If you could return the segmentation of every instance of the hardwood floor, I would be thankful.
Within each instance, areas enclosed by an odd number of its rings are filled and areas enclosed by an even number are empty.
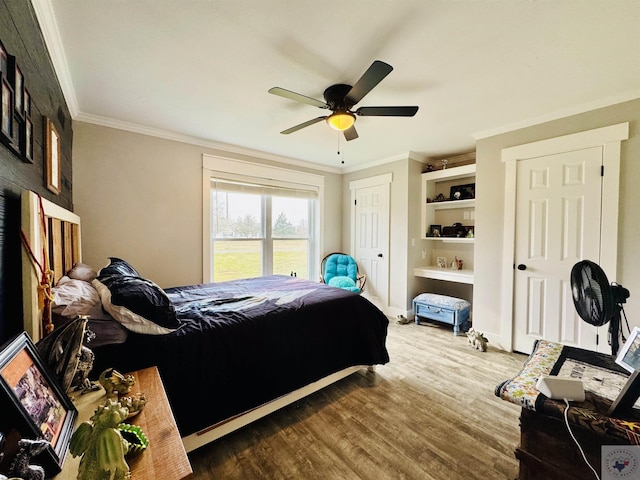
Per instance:
[[[385,366],[376,366],[376,373],[355,374],[257,422],[190,453],[194,479],[342,479],[423,479],[428,480],[471,479],[494,480],[516,478],[518,465],[513,452],[519,441],[519,408],[494,396],[493,390],[498,383],[516,374],[524,363],[526,355],[508,353],[489,347],[488,352],[479,352],[468,345],[466,337],[453,337],[451,326],[400,324],[390,321],[387,346],[392,361]]]

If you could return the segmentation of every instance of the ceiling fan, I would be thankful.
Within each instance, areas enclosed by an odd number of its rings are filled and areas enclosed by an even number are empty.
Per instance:
[[[334,129],[343,132],[347,142],[359,137],[354,125],[357,116],[387,116],[410,117],[415,115],[418,110],[419,106],[384,106],[360,107],[353,112],[352,108],[360,101],[381,81],[394,69],[385,62],[376,60],[371,65],[354,85],[340,84],[331,85],[323,93],[325,102],[278,87],[271,88],[268,92],[292,100],[332,111],[331,115],[321,116],[305,122],[280,132],[282,134],[289,134],[324,120]]]

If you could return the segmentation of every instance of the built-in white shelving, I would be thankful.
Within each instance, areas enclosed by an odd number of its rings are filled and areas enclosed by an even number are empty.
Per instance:
[[[431,225],[450,226],[454,223],[460,223],[465,226],[475,227],[475,197],[451,200],[449,192],[452,186],[475,184],[476,164],[471,164],[422,174],[421,201],[421,238],[426,241],[423,245],[423,255],[426,265],[414,267],[414,275],[422,277],[468,284],[473,284],[473,249],[474,237],[429,236]],[[463,259],[467,268],[460,270],[435,267],[438,257],[442,251],[450,252],[447,254]],[[437,202],[438,194],[446,199]],[[451,262],[453,258],[447,258],[447,263]]]

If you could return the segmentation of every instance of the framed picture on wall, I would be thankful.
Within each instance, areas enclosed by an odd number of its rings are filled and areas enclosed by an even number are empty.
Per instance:
[[[22,122],[23,133],[21,136],[21,140],[22,144],[20,149],[23,154],[23,160],[29,163],[33,163],[33,124],[30,118],[27,117],[23,123]]]
[[[45,136],[46,188],[56,194],[60,194],[61,172],[61,140],[56,128],[50,119],[45,117]]]
[[[22,117],[24,116],[24,77],[14,55],[10,55],[9,58],[9,69],[8,76],[14,91],[14,100],[15,112]]]
[[[13,112],[14,108],[13,97],[13,91],[7,80],[2,76],[2,103],[0,113],[1,117],[0,122],[1,122],[0,129],[3,136],[8,139],[12,139],[13,135]]]
[[[28,90],[25,87],[24,94],[24,108],[25,116],[29,117],[31,114],[31,98]]]
[[[14,428],[19,431],[22,437],[34,440],[43,439],[50,443],[44,453],[46,464],[42,465],[47,471],[47,477],[53,476],[60,471],[67,452],[76,417],[77,411],[57,380],[49,371],[41,358],[37,349],[25,331],[11,340],[0,353],[0,395],[2,395],[2,405],[6,407],[10,418],[15,418]]]
[[[7,75],[8,65],[8,55],[6,50],[3,45],[0,41],[0,72],[5,76]]]

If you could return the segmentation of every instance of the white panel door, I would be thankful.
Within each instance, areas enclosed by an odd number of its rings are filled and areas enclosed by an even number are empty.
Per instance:
[[[570,273],[574,263],[586,258],[599,264],[602,188],[602,147],[586,149],[519,161],[517,168],[516,203],[516,228],[514,300],[514,350],[525,353],[531,352],[534,341],[539,338],[597,351],[597,328],[585,322],[577,315],[571,294]]]
[[[388,305],[388,268],[389,188],[388,184],[358,188],[355,192],[355,249],[354,256],[361,272],[367,274],[367,281],[364,295],[382,310]]]

